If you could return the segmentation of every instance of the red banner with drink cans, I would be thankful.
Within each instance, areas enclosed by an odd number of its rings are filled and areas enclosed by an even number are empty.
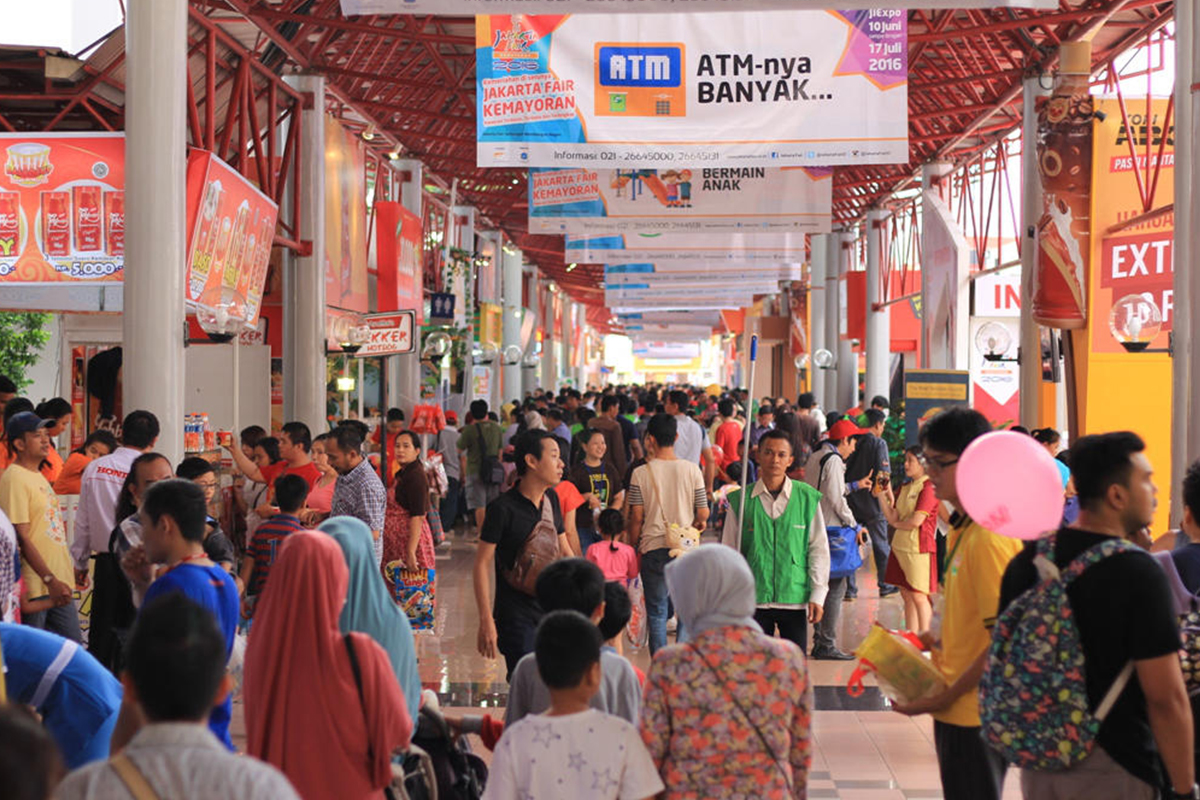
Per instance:
[[[243,176],[209,151],[192,149],[189,154],[187,177],[187,216],[189,236],[186,264],[185,291],[188,304],[195,308],[203,307],[215,310],[217,305],[233,306],[230,315],[241,318],[250,329],[257,325],[278,213],[277,205]]]
[[[404,208],[399,202],[375,202],[376,226],[376,247],[378,271],[377,297],[380,312],[411,309],[416,312],[418,325],[422,323],[423,289],[422,221],[420,217]]]
[[[60,283],[64,282],[119,283],[123,281],[124,253],[124,135],[119,133],[43,134],[0,134],[0,149],[4,150],[3,170],[0,176],[0,283]]]

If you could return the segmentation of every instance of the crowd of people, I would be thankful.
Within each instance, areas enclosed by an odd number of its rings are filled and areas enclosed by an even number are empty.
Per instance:
[[[220,470],[199,457],[173,464],[156,449],[160,423],[149,410],[127,413],[116,436],[98,431],[62,460],[51,439],[71,424],[70,404],[54,399],[36,407],[0,382],[4,412],[0,478],[0,651],[5,667],[0,709],[0,783],[13,798],[160,797],[377,798],[402,777],[430,716],[441,719],[436,693],[422,689],[413,635],[423,625],[399,601],[398,576],[434,574],[436,549],[460,519],[472,547],[479,657],[502,660],[509,691],[503,717],[443,715],[450,731],[478,733],[493,752],[484,798],[805,798],[814,746],[811,659],[849,661],[858,642],[842,640],[841,611],[860,594],[856,579],[872,560],[880,598],[899,593],[905,622],[945,681],[936,692],[891,704],[900,715],[931,715],[944,798],[997,799],[1013,763],[1025,798],[1198,797],[1192,703],[1200,678],[1183,672],[1180,649],[1200,651],[1200,620],[1188,623],[1200,585],[1200,462],[1185,479],[1179,548],[1149,532],[1156,501],[1152,467],[1140,437],[1127,432],[1083,436],[1067,448],[1054,430],[1030,433],[1061,463],[1064,526],[1024,545],[969,518],[955,482],[959,458],[993,426],[978,412],[954,406],[927,420],[905,450],[886,397],[842,413],[818,408],[814,397],[753,399],[745,392],[657,386],[535,392],[496,409],[477,399],[435,435],[420,437],[393,408],[375,429],[350,419],[317,434],[295,420],[272,432],[250,426],[227,449],[237,477],[229,513],[216,515]],[[235,757],[230,725],[234,693],[245,703],[245,757]],[[652,659],[645,674],[625,657],[640,625]],[[74,593],[91,588],[86,647]],[[78,496],[72,526],[64,525],[60,496]]]

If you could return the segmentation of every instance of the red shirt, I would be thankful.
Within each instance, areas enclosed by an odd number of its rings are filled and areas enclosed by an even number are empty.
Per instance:
[[[719,465],[724,469],[738,460],[738,445],[742,438],[742,428],[736,421],[730,420],[722,424],[717,430],[715,444],[723,449],[723,457]]]
[[[315,463],[310,462],[302,466],[293,468],[285,461],[280,461],[276,463],[259,469],[267,486],[271,488],[271,494],[273,498],[273,487],[275,480],[284,475],[294,474],[303,478],[311,492],[321,478],[321,472]]]
[[[583,497],[576,486],[570,480],[564,480],[555,487],[562,513],[566,518],[566,515],[580,508],[584,503]]]

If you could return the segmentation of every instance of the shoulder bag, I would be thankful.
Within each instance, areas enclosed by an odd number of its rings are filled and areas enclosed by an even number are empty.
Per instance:
[[[672,538],[672,531],[678,531],[680,541],[693,540],[698,543],[703,533],[692,526],[671,521],[666,513],[663,493],[661,491],[650,462],[645,465],[656,500],[659,504],[659,511],[663,521],[664,531],[668,539]]]
[[[551,487],[543,497],[540,518],[522,544],[511,566],[502,568],[502,576],[511,587],[530,596],[535,596],[537,579],[543,569],[550,563],[558,559],[560,555],[557,528],[555,524],[553,503],[548,494],[554,491]]]

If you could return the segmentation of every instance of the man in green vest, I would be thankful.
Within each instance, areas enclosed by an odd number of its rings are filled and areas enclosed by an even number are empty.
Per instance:
[[[722,542],[742,552],[755,576],[757,594],[755,618],[767,635],[774,635],[777,628],[780,636],[794,642],[807,652],[808,622],[815,624],[822,618],[824,601],[828,590],[830,559],[828,540],[820,508],[820,492],[801,481],[787,479],[787,472],[793,457],[792,443],[786,431],[772,430],[761,436],[758,447],[760,479],[747,490],[743,520],[738,517],[742,489],[729,493],[729,507],[722,534]]]

